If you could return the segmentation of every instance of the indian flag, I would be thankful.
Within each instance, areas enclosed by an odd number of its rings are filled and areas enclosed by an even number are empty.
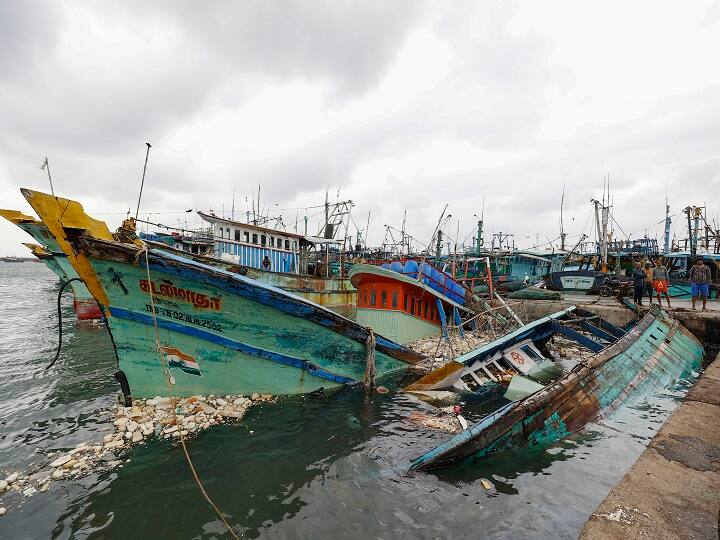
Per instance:
[[[176,348],[170,347],[161,347],[169,367],[176,367],[187,373],[199,376],[201,376],[200,367],[195,358],[183,352]]]

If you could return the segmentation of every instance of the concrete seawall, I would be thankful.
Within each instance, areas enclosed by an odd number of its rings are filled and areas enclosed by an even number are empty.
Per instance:
[[[614,488],[591,516],[580,536],[582,540],[611,539],[680,539],[716,540],[718,536],[718,522],[720,518],[720,354],[706,369],[683,401],[662,427],[632,468]]]

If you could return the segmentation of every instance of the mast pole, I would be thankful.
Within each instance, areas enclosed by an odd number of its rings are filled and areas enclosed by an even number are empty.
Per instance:
[[[151,145],[149,142],[146,142],[147,149],[146,152],[146,156],[144,164],[142,177],[137,206],[135,219],[137,220],[138,216],[142,193],[144,185],[144,181],[146,173],[146,171]]]

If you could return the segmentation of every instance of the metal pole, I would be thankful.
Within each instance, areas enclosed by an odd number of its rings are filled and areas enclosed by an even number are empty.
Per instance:
[[[43,166],[47,172],[49,180],[51,191],[51,193],[54,197],[54,190],[52,182],[51,175],[48,159],[46,155],[45,160]]]
[[[151,143],[146,142],[147,149],[146,156],[144,164],[140,190],[138,200],[135,219],[137,220],[138,216],[142,193],[144,185],[144,181],[146,173],[146,169],[148,161],[150,148],[151,148]]]

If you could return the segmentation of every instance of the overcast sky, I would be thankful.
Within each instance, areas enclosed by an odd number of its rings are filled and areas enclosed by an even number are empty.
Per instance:
[[[233,189],[237,216],[245,214],[245,200],[261,184],[261,203],[274,216],[281,212],[290,231],[308,207],[322,203],[327,186],[332,198],[354,200],[353,217],[362,230],[371,211],[370,244],[382,242],[385,223],[400,228],[405,208],[409,233],[426,242],[446,202],[452,217],[444,231],[463,240],[471,231],[484,199],[487,232],[513,232],[517,243],[526,247],[558,237],[560,197],[565,184],[565,221],[570,243],[589,228],[590,198],[602,196],[603,178],[609,173],[618,236],[662,235],[666,187],[673,215],[689,204],[707,204],[712,220],[720,216],[720,2],[537,2],[305,1],[179,2],[16,2],[0,0],[0,206],[32,212],[18,191],[21,186],[49,191],[46,174],[38,167],[48,155],[56,193],[82,202],[88,212],[115,226],[137,199],[146,141],[153,143],[140,214],[169,225],[189,215],[165,213],[192,208],[230,211]],[[19,243],[30,239],[3,219],[0,225],[0,255],[29,253]],[[680,216],[674,228],[682,235]]]

